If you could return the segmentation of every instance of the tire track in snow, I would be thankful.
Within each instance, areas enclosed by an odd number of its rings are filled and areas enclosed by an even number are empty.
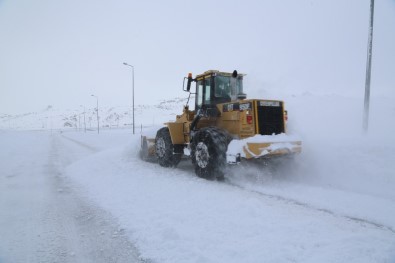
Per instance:
[[[81,142],[74,139],[68,137],[62,134],[62,137],[65,139],[75,143],[76,144],[86,149],[87,149],[92,152],[98,152],[99,150],[97,148],[93,147]]]
[[[332,216],[339,218],[343,218],[357,223],[369,225],[383,230],[391,232],[395,235],[395,229],[389,226],[375,222],[370,220],[342,214],[337,213],[331,210],[323,208],[319,208],[305,202],[298,201],[294,199],[289,198],[279,195],[268,194],[266,193],[244,187],[231,182],[225,179],[225,183],[230,186],[233,187],[256,194],[263,197],[272,199],[277,200],[289,204],[306,208],[307,209],[325,213]]]
[[[260,191],[247,188],[231,181],[225,177],[225,181],[221,182],[229,186],[245,191],[256,194],[264,198],[269,198],[284,203],[305,208],[311,210],[324,213],[338,218],[343,218],[350,221],[357,223],[369,225],[376,228],[391,232],[391,233],[395,234],[395,229],[391,227],[371,220],[343,214],[337,213],[329,209],[316,207],[306,202],[303,202],[290,198],[284,196],[265,193]],[[176,168],[186,172],[190,172],[193,168],[189,165],[184,163]]]
[[[135,247],[128,239],[124,229],[119,226],[114,218],[107,212],[101,209],[78,194],[78,189],[73,185],[71,181],[62,174],[62,170],[67,163],[62,165],[62,162],[69,156],[64,154],[63,146],[57,137],[52,137],[49,159],[46,175],[51,186],[51,199],[48,205],[45,214],[45,225],[44,229],[46,233],[43,241],[41,254],[50,262],[58,261],[63,262],[147,262],[140,258],[138,251]],[[71,139],[69,140],[92,152],[98,152],[95,148],[89,146]]]

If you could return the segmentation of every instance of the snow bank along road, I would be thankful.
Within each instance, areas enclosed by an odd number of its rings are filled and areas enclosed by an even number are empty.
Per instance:
[[[189,162],[182,162],[177,169],[165,169],[153,163],[141,162],[138,157],[139,136],[124,130],[113,130],[98,134],[73,132],[48,134],[35,132],[1,133],[1,173],[0,262],[85,262],[89,261],[120,262],[129,258],[152,262],[395,262],[395,208],[394,179],[389,171],[393,168],[393,148],[372,143],[361,144],[357,139],[347,143],[339,139],[336,143],[313,142],[318,146],[303,153],[292,168],[283,167],[279,170],[246,167],[237,167],[229,171],[227,183],[202,180],[196,177]]]
[[[42,132],[22,132],[16,133],[0,132],[0,248],[0,262],[139,262],[136,250],[124,234],[123,230],[109,213],[98,208],[88,200],[80,196],[80,189],[76,188],[63,173],[63,169],[69,164],[83,155],[76,156],[69,152],[61,137]],[[82,148],[80,154],[94,153],[93,149],[88,147]]]

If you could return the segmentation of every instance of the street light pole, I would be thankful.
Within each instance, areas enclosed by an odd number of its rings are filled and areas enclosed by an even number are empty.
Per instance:
[[[134,66],[127,64],[129,63],[124,62],[123,64],[126,66],[130,66],[132,69],[132,110],[133,126],[133,134],[135,134],[135,118],[134,107],[135,109],[134,103],[135,99],[134,98]]]
[[[85,106],[81,105],[79,106],[84,108],[84,133],[86,133],[86,116],[85,118],[86,114],[86,110]]]
[[[373,28],[374,6],[374,0],[371,0],[370,7],[370,20],[369,24],[368,45],[367,59],[366,72],[365,89],[364,106],[363,123],[363,127],[365,134],[368,130],[369,115],[370,93],[371,72],[372,54],[372,50]]]
[[[92,95],[90,96],[96,97],[97,101],[97,106],[96,111],[97,109],[97,119],[98,131],[98,135],[99,133],[99,115],[98,111],[99,113],[98,102],[98,96]]]

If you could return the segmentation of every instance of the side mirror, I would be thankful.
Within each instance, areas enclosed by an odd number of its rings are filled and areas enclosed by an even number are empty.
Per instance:
[[[190,76],[188,76],[187,85],[187,91],[189,92],[191,87],[192,79],[192,77]]]
[[[188,77],[184,77],[183,90],[189,92],[190,90],[192,81],[196,81],[192,78],[192,73],[190,73],[189,72]],[[187,85],[185,89],[185,86],[185,79],[187,79]]]

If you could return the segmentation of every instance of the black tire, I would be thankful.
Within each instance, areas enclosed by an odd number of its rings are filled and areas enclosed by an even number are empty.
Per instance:
[[[224,131],[215,127],[206,127],[208,128],[203,128],[197,132],[193,138],[191,146],[191,153],[192,161],[195,167],[195,171],[196,175],[202,178],[209,179],[213,179],[224,180],[224,172],[226,164],[226,153],[228,145],[230,141],[230,136]]]
[[[155,140],[155,153],[159,164],[164,167],[173,167],[177,166],[181,159],[182,155],[182,146],[178,145],[173,145],[171,140],[170,133],[167,127],[163,127],[157,132]]]

